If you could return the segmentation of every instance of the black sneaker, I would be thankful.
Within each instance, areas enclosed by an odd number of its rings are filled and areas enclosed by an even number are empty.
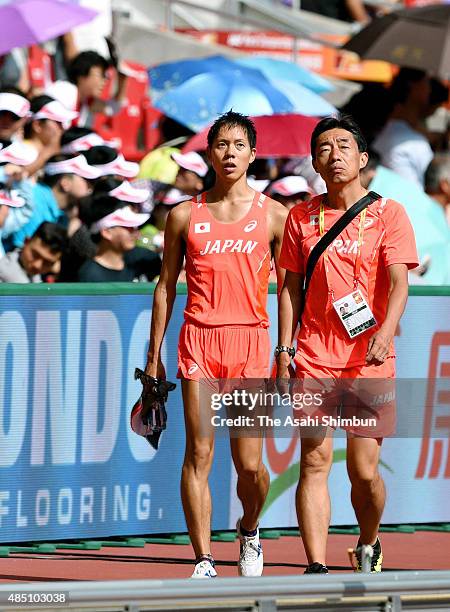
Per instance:
[[[381,544],[378,537],[376,543],[372,547],[373,551],[373,555],[371,561],[371,568],[370,572],[373,573],[381,572],[383,558]],[[356,549],[355,554],[356,560],[357,562],[355,570],[357,572],[362,572],[362,545],[359,541]]]
[[[328,574],[328,570],[326,566],[320,563],[316,562],[312,563],[306,567],[304,574]]]

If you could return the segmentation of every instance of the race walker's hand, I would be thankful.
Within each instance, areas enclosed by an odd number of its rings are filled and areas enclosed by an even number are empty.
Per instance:
[[[367,353],[366,356],[366,362],[369,363],[373,361],[378,361],[379,363],[383,363],[388,355],[393,336],[381,328],[376,332],[375,332],[369,340]]]
[[[168,398],[168,393],[176,388],[176,384],[168,381],[163,378],[155,377],[148,375],[137,367],[134,376],[136,380],[140,380],[143,386],[142,397],[141,395],[143,407],[141,415],[144,422],[151,410],[154,410],[157,404],[164,404]]]
[[[165,367],[160,358],[156,364],[148,362],[145,368],[145,374],[152,377],[162,379],[166,379],[166,374]]]
[[[130,421],[131,429],[136,433],[146,438],[153,448],[157,449],[160,435],[163,430],[166,429],[167,415],[165,408],[165,404],[168,398],[168,393],[176,388],[175,384],[163,379],[150,376],[138,368],[135,368],[134,378],[141,381],[143,387],[142,392],[138,400],[133,406],[130,417]]]
[[[276,375],[277,381],[277,387],[280,394],[282,395],[289,392],[290,380],[294,373],[291,363],[291,359],[287,352],[282,352],[276,357],[277,371]]]

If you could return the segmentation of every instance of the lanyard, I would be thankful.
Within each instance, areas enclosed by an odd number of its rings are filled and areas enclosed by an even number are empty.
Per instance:
[[[359,228],[358,232],[357,253],[355,261],[354,274],[354,290],[358,287],[360,277],[361,261],[362,260],[361,249],[363,243],[364,229],[367,209],[365,208],[360,214]],[[319,232],[321,238],[325,232],[325,212],[323,203],[321,201],[319,215]],[[329,264],[328,249],[326,249],[324,253],[325,268],[327,279],[329,278]],[[329,291],[334,302],[334,292],[330,282],[328,280]]]

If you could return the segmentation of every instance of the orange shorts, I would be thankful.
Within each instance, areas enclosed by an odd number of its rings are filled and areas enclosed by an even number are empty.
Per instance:
[[[334,429],[338,427],[358,436],[373,438],[382,438],[394,434],[396,429],[395,368],[395,357],[389,357],[380,365],[371,364],[339,369],[313,364],[297,353],[294,360],[296,367],[296,381],[293,391],[314,396],[308,408],[302,403],[296,416],[303,417],[308,415],[318,417],[320,423],[330,424]],[[338,420],[337,424],[329,418]],[[324,421],[323,416],[328,417]]]
[[[269,377],[269,366],[271,347],[268,329],[260,327],[233,327],[229,326],[217,327],[201,327],[188,322],[183,324],[180,334],[178,352],[178,370],[177,377],[191,380],[210,379],[260,379]]]

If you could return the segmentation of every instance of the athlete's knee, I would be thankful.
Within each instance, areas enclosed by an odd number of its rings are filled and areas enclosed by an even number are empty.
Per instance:
[[[300,463],[300,474],[302,477],[307,476],[327,476],[330,470],[332,462],[332,454],[325,448],[319,447],[302,452]]]
[[[193,444],[189,444],[186,451],[184,462],[184,467],[189,467],[198,472],[209,472],[213,458],[213,446],[206,441],[204,442],[200,442]]]
[[[243,479],[249,482],[256,483],[266,473],[266,469],[264,465],[261,460],[249,458],[244,461],[240,461],[235,463],[236,470],[239,478]]]
[[[352,486],[366,489],[370,488],[378,484],[380,477],[377,464],[374,465],[361,463],[357,465],[348,465],[348,475]]]

